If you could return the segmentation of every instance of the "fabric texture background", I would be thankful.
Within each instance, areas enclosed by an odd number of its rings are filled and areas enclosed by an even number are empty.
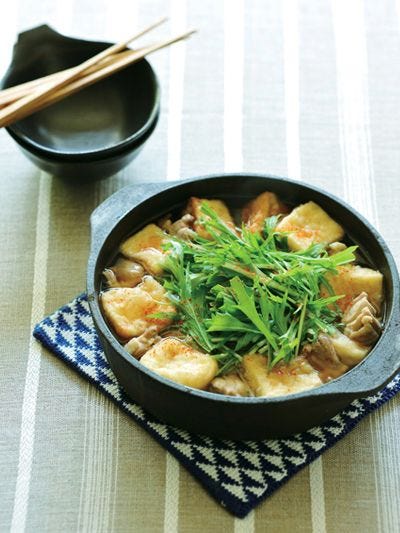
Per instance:
[[[139,157],[121,173],[99,183],[86,183],[82,174],[67,182],[40,172],[23,156],[5,130],[0,131],[0,228],[0,268],[3,282],[0,287],[0,499],[0,531],[52,533],[76,532],[250,532],[377,533],[398,531],[400,522],[400,395],[363,419],[347,436],[296,475],[244,519],[234,518],[217,504],[177,461],[105,396],[37,343],[30,335],[36,323],[84,290],[90,235],[88,220],[94,207],[125,184],[182,179],[222,171],[254,171],[299,178],[338,195],[367,217],[380,231],[400,264],[400,236],[397,223],[400,204],[400,2],[396,0],[87,0],[14,0],[3,5],[0,38],[0,71],[5,72],[17,33],[45,22],[67,35],[96,40],[118,41],[165,14],[170,20],[153,39],[194,25],[200,31],[187,42],[148,58],[159,76],[162,96],[160,122]]]

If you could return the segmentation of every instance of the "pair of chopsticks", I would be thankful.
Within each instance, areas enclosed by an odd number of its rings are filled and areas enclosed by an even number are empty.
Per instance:
[[[147,27],[128,39],[113,45],[77,66],[28,82],[0,91],[0,127],[5,127],[86,87],[121,70],[151,53],[187,38],[197,30],[189,30],[174,37],[134,50],[126,50],[127,45],[146,34],[166,21],[165,17]]]

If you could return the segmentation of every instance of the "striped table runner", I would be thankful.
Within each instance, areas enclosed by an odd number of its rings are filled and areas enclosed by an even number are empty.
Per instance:
[[[269,531],[396,531],[400,522],[400,467],[398,398],[365,420],[356,431],[306,469],[244,520],[232,519],[207,498],[170,454],[163,451],[129,422],[97,392],[54,363],[30,338],[30,330],[42,317],[73,297],[83,285],[88,246],[87,218],[95,206],[121,186],[132,182],[172,180],[226,170],[258,171],[304,179],[344,198],[377,226],[387,240],[396,258],[400,257],[400,237],[395,227],[400,203],[400,61],[400,3],[396,0],[265,0],[169,0],[97,0],[66,0],[62,2],[15,0],[3,12],[0,39],[0,65],[4,72],[16,33],[46,21],[60,31],[80,37],[115,40],[165,13],[169,15],[171,32],[192,24],[201,30],[193,39],[151,59],[162,84],[162,112],[157,129],[140,156],[127,170],[104,182],[76,187],[40,173],[21,157],[5,132],[0,132],[0,162],[3,202],[0,217],[4,235],[0,256],[3,278],[1,317],[4,333],[0,395],[5,432],[4,453],[0,454],[1,481],[0,531],[206,531]]]

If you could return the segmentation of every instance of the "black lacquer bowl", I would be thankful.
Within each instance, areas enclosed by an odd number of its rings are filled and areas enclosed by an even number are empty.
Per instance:
[[[156,75],[148,62],[144,59],[119,72],[6,128],[26,156],[40,168],[56,176],[77,179],[103,178],[116,173],[133,160],[153,131],[157,123],[160,105],[160,91]],[[2,88],[9,87],[77,65],[108,47],[107,43],[80,40],[61,35],[45,25],[20,34],[14,48],[12,61],[2,81]]]
[[[372,394],[384,386],[400,369],[400,292],[398,273],[393,258],[384,241],[374,228],[350,207],[334,196],[305,184],[271,176],[239,174],[197,178],[183,182],[136,185],[125,188],[113,195],[96,209],[92,216],[92,243],[88,266],[87,285],[89,304],[96,328],[113,372],[129,396],[162,421],[195,432],[223,438],[244,440],[280,437],[305,430],[330,418],[355,399]],[[231,207],[239,207],[265,190],[276,192],[285,202],[293,205],[312,200],[317,203],[345,228],[350,239],[360,246],[368,263],[383,272],[385,288],[384,332],[366,359],[344,375],[318,388],[296,394],[274,398],[251,397],[247,398],[229,397],[189,388],[163,378],[143,366],[125,351],[114,336],[103,316],[99,301],[103,269],[110,264],[121,241],[147,224],[183,206],[190,196],[224,199]]]

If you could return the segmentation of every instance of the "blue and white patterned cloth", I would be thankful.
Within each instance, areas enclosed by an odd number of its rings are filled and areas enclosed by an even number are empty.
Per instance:
[[[93,325],[85,295],[81,295],[73,301],[42,321],[35,327],[34,336],[46,347],[94,385],[144,428],[197,478],[207,491],[222,505],[238,517],[243,517],[302,468],[311,462],[348,433],[364,417],[394,396],[400,389],[400,375],[374,396],[352,402],[346,409],[324,424],[288,438],[258,442],[249,441],[239,442],[217,440],[178,429],[159,422],[130,400],[119,385],[106,360]]]

